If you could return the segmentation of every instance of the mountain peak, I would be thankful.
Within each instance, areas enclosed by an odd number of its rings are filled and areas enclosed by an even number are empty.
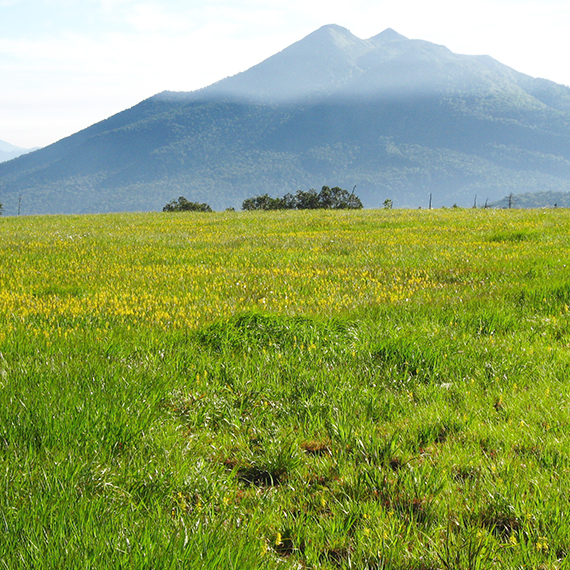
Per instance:
[[[347,28],[334,24],[325,25],[313,32],[296,44],[304,47],[313,49],[317,46],[321,46],[326,49],[332,44],[335,48],[343,50],[350,47],[363,44],[365,40],[362,40],[350,32]]]
[[[330,24],[321,27],[307,36],[257,65],[242,73],[225,79],[204,90],[202,94],[213,95],[224,94],[233,98],[262,101],[297,101],[308,97],[323,96],[342,85],[354,73],[356,59],[375,47],[367,41],[357,37],[344,27],[334,24]]]
[[[350,31],[346,28],[342,26],[335,24],[328,24],[322,26],[312,33],[316,34],[328,31],[333,32],[344,34],[352,35]]]
[[[393,41],[407,40],[408,38],[400,34],[391,28],[387,28],[387,29],[373,37],[368,40],[374,43]]]

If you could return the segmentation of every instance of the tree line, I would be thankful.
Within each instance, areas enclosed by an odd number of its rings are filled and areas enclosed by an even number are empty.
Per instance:
[[[339,187],[333,187],[323,186],[318,193],[314,188],[307,191],[299,190],[294,194],[288,193],[281,197],[271,197],[268,193],[243,200],[242,210],[250,211],[255,210],[294,210],[317,209],[363,209],[361,201],[354,191],[350,192]],[[181,195],[177,200],[173,200],[164,206],[163,211],[168,212],[194,211],[205,212],[213,212],[212,208],[206,203],[191,202]]]
[[[299,190],[294,194],[288,193],[281,197],[272,198],[267,194],[246,199],[242,204],[242,209],[247,211],[254,210],[278,210],[295,209],[299,210],[308,209],[361,209],[363,206],[358,196],[354,195],[354,189],[351,194],[346,190],[339,187],[330,188],[324,185],[319,193],[314,188],[307,191]]]

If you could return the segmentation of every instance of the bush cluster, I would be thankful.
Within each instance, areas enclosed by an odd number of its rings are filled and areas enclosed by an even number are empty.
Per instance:
[[[281,197],[274,198],[266,194],[246,199],[242,204],[242,210],[249,210],[314,209],[360,209],[363,207],[361,202],[357,195],[339,187],[330,188],[324,185],[319,193],[314,188],[307,191],[299,190],[294,194],[288,193]]]

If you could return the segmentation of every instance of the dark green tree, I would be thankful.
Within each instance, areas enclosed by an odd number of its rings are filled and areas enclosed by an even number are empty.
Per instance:
[[[181,196],[177,200],[173,200],[167,204],[163,208],[163,212],[177,212],[186,211],[209,212],[213,212],[212,208],[206,203],[200,203],[188,201],[185,197]]]
[[[296,209],[316,209],[321,208],[319,197],[315,189],[311,189],[307,191],[298,190],[295,196],[294,203]]]
[[[250,211],[253,210],[274,210],[285,209],[285,198],[276,198],[270,197],[267,193],[262,195],[251,198],[246,199],[242,204],[242,209]]]
[[[327,186],[323,186],[318,196],[319,204],[318,208],[329,209],[362,209],[363,206],[359,198],[353,193],[355,192],[350,193],[346,190],[339,187],[330,188]]]

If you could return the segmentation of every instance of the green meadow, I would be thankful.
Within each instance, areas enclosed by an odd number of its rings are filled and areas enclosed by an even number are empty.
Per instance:
[[[0,569],[113,568],[328,569],[570,569],[570,214],[568,210],[449,210],[396,210],[119,214],[91,216],[8,217],[0,219]]]

